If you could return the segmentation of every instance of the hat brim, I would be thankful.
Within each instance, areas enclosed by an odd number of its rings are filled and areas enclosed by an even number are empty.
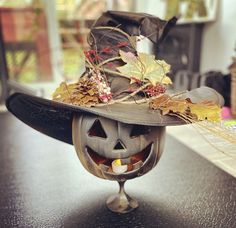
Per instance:
[[[61,141],[71,144],[73,144],[72,139],[72,123],[74,115],[83,115],[81,114],[102,116],[111,119],[128,124],[132,124],[152,126],[169,126],[185,124],[186,122],[177,117],[168,115],[162,115],[159,110],[154,110],[150,109],[147,103],[141,104],[133,103],[135,104],[115,104],[96,107],[85,107],[67,104],[21,93],[16,93],[7,98],[6,105],[8,110],[25,123],[36,130]],[[187,92],[181,97],[184,99],[188,98],[195,103],[207,100],[211,101],[223,107],[224,101],[222,96],[213,89],[208,87],[200,87]]]
[[[61,141],[72,144],[72,121],[75,114],[80,115],[84,114],[101,116],[128,124],[132,124],[152,126],[163,126],[184,124],[185,122],[179,118],[167,115],[161,115],[160,111],[156,110],[151,110],[148,106],[148,104],[119,104],[107,105],[100,107],[91,107],[91,108],[72,105],[58,102],[38,97],[20,93],[16,93],[7,98],[6,105],[9,111],[22,121],[36,130]]]

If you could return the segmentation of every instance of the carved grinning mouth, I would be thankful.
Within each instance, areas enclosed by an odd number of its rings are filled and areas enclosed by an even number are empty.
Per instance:
[[[124,164],[128,165],[128,169],[127,172],[136,170],[140,168],[143,165],[150,155],[152,150],[152,147],[153,143],[150,143],[149,145],[140,152],[137,153],[129,157],[120,159],[122,164]],[[86,150],[91,159],[93,160],[96,165],[104,171],[110,172],[114,172],[112,170],[111,164],[114,159],[106,158],[102,156],[101,156],[89,147],[87,145]]]

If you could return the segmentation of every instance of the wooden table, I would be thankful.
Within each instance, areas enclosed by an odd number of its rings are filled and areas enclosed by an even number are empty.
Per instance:
[[[120,215],[109,212],[105,205],[105,201],[108,196],[118,191],[118,185],[114,182],[99,179],[86,172],[78,160],[73,147],[50,138],[39,133],[20,122],[8,113],[0,114],[0,227],[51,227],[141,227],[189,227],[215,227],[232,228],[236,227],[236,180],[232,177],[199,156],[173,138],[167,136],[166,148],[160,161],[156,168],[146,175],[127,182],[126,189],[129,194],[138,199],[140,207],[130,214]]]

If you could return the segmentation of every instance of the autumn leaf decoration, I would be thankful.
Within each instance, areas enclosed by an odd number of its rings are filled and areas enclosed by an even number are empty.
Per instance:
[[[183,99],[172,97],[168,95],[164,95],[155,99],[150,102],[150,107],[155,110],[161,110],[163,115],[169,114],[178,116],[187,122],[191,122],[192,123],[198,121],[206,120],[216,122],[221,120],[220,116],[221,108],[213,102],[211,101],[204,101],[197,103],[192,103],[190,99]]]
[[[149,82],[154,86],[156,86],[156,84],[160,83],[165,85],[172,84],[172,83],[171,79],[165,74],[169,73],[170,69],[170,65],[168,64],[163,60],[156,60],[154,55],[150,55],[145,53],[138,53],[137,57],[133,53],[120,50],[119,53],[121,57],[122,61],[126,63],[124,66],[118,67],[117,68],[124,76],[130,78],[132,84],[133,83],[137,81],[135,80],[139,80],[145,82]]]

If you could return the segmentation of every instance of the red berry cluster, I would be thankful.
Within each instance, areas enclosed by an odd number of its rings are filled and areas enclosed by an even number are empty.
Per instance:
[[[100,56],[101,53],[108,54],[112,53],[112,52],[118,48],[125,47],[129,45],[130,44],[126,41],[120,41],[122,42],[118,42],[116,45],[112,46],[105,47],[99,51],[97,51],[93,49],[86,51],[84,51],[84,54],[87,59],[90,63],[95,64],[99,63],[99,62],[104,59]]]
[[[98,51],[91,49],[93,50],[85,51],[84,50],[84,54],[86,58],[87,58],[89,62],[94,63],[98,63],[101,59],[102,61],[102,57],[96,52]]]
[[[119,48],[121,47],[125,47],[129,45],[130,44],[126,41],[120,41],[122,42],[118,42],[116,46]]]
[[[157,84],[156,86],[149,86],[143,91],[150,97],[156,96],[162,94],[166,92],[166,88],[165,86],[161,84]]]
[[[111,47],[106,47],[102,49],[101,52],[102,53],[108,54],[113,52],[112,51]]]

